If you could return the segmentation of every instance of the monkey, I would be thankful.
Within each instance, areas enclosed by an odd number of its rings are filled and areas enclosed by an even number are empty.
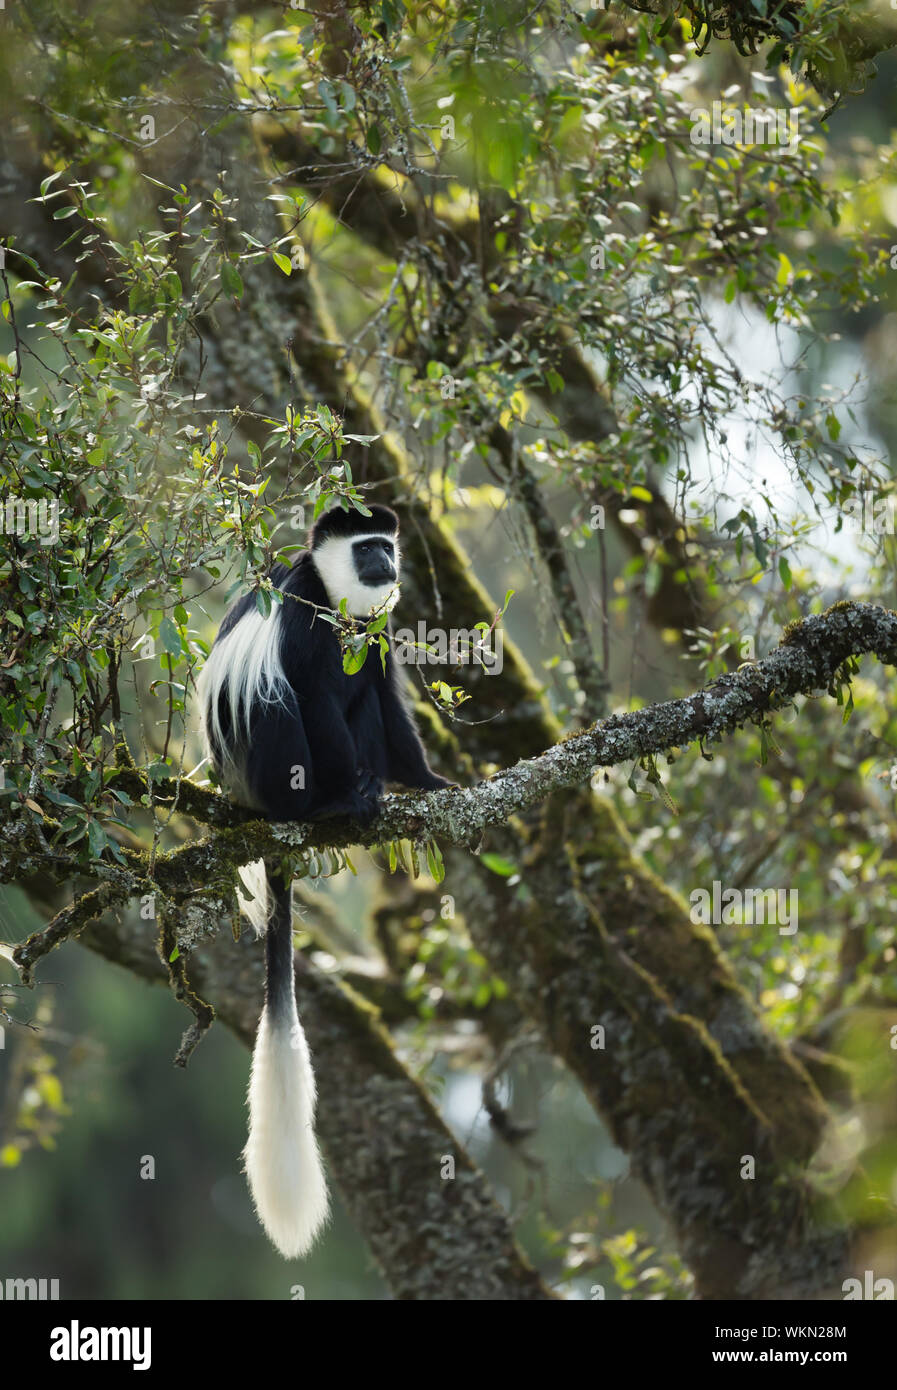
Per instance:
[[[275,563],[269,576],[284,598],[264,617],[252,592],[235,601],[225,615],[198,683],[202,731],[212,770],[234,800],[273,821],[321,819],[344,814],[366,826],[375,817],[386,783],[433,791],[453,784],[429,768],[423,744],[401,694],[397,667],[391,646],[381,659],[367,660],[356,674],[345,674],[336,629],[325,618],[344,601],[347,614],[367,620],[373,611],[390,612],[398,597],[399,570],[398,517],[389,507],[371,503],[365,513],[334,507],[319,518],[309,533],[307,550],[290,566]],[[271,1241],[287,1259],[307,1254],[328,1218],[329,1198],[313,1126],[316,1097],[314,1073],[296,1005],[292,940],[291,890],[275,866],[259,861],[239,871],[250,898],[241,893],[241,907],[266,943],[265,998],[254,1047],[249,1084],[249,1131],[243,1159],[255,1210]]]

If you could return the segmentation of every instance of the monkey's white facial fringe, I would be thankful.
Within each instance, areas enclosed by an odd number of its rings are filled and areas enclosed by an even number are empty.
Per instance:
[[[237,896],[241,910],[251,923],[258,938],[266,932],[270,917],[272,905],[269,894],[264,860],[260,859],[238,869],[239,876],[248,891],[250,897],[245,896],[238,887]]]
[[[322,542],[313,552],[313,561],[328,594],[332,607],[338,608],[341,599],[347,599],[347,612],[353,616],[367,616],[373,608],[391,610],[398,600],[399,592],[397,580],[380,586],[370,586],[362,583],[358,577],[352,551],[353,544],[359,540],[385,540],[394,546],[394,567],[399,574],[399,548],[394,534],[370,534],[358,534],[348,537],[332,537]]]
[[[239,765],[234,762],[230,746],[239,738],[248,739],[250,712],[254,705],[285,704],[290,690],[280,662],[281,610],[275,606],[267,619],[256,610],[247,612],[226,636],[214,646],[197,682],[203,734],[212,762],[244,804],[252,805],[244,786]],[[222,700],[228,710],[232,732],[230,740],[226,739],[221,721]],[[213,748],[221,750],[225,763],[219,766]]]
[[[316,1089],[306,1041],[294,1005],[292,1010],[274,1014],[266,1005],[262,1015],[254,1049],[248,1099],[250,1113],[249,1136],[244,1153],[245,1167],[256,1212],[267,1234],[284,1258],[297,1258],[308,1251],[329,1216],[329,1205],[325,1177],[313,1129]]]

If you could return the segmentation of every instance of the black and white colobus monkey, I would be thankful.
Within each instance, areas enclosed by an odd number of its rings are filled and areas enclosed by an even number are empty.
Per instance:
[[[385,673],[377,652],[352,677],[344,674],[339,643],[332,624],[316,619],[316,608],[336,609],[345,597],[350,615],[367,618],[373,608],[391,608],[398,596],[398,518],[389,508],[372,504],[369,516],[337,509],[323,515],[310,532],[310,548],[292,567],[276,564],[270,576],[285,598],[264,618],[252,594],[239,599],[227,612],[198,683],[203,729],[212,767],[236,800],[277,821],[345,814],[364,822],[374,818],[385,782],[429,790],[451,785],[429,768],[420,738],[401,698],[392,650],[386,656]],[[254,1049],[249,1090],[249,1136],[243,1159],[260,1223],[284,1257],[297,1257],[308,1250],[328,1215],[327,1190],[314,1132],[315,1081],[295,1002],[290,887],[260,861],[240,871],[254,900],[241,902],[257,933],[266,933],[266,997]]]

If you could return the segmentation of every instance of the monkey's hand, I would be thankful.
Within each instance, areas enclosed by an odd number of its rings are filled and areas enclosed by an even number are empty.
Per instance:
[[[370,770],[362,768],[357,770],[356,776],[357,778],[356,789],[363,798],[378,801],[383,793],[383,779]]]
[[[366,826],[379,815],[381,797],[384,789],[382,778],[369,769],[357,768],[355,774],[355,786],[346,796],[334,801],[319,815],[323,818],[338,815],[347,815]]]
[[[355,791],[342,798],[336,799],[314,813],[311,818],[316,821],[341,816],[346,816],[357,821],[362,825],[366,826],[376,818],[380,809],[378,797]]]
[[[414,781],[402,784],[414,790],[432,791],[450,787],[459,787],[458,783],[449,780],[435,773],[428,768],[422,773],[416,777]]]

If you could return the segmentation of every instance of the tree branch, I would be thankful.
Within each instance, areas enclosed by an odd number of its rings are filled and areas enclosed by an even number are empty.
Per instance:
[[[166,893],[189,893],[196,882],[207,882],[223,862],[237,865],[284,851],[375,845],[402,838],[418,842],[435,838],[457,846],[478,850],[485,831],[545,801],[552,793],[584,784],[596,767],[609,767],[691,744],[720,741],[723,735],[790,703],[795,696],[825,689],[836,695],[834,682],[850,678],[842,669],[850,659],[872,652],[885,664],[897,665],[897,613],[871,604],[847,601],[790,626],[779,647],[762,660],[722,676],[692,695],[609,718],[469,788],[455,787],[427,793],[384,795],[378,817],[363,828],[347,817],[274,824],[246,818],[250,813],[213,795],[185,799],[181,806],[186,815],[213,820],[217,829],[211,837],[156,857],[153,878]],[[66,909],[42,932],[15,949],[16,960],[27,967],[97,914]],[[40,857],[11,827],[6,836],[6,854],[0,857],[0,882],[14,877],[23,851],[31,862]],[[122,849],[135,888],[145,883],[148,870],[143,852]],[[156,799],[163,804],[186,784],[173,779],[156,785]],[[124,768],[121,775],[132,781],[140,775]],[[58,871],[58,855],[53,854],[53,870]],[[123,896],[121,878],[115,896]]]

